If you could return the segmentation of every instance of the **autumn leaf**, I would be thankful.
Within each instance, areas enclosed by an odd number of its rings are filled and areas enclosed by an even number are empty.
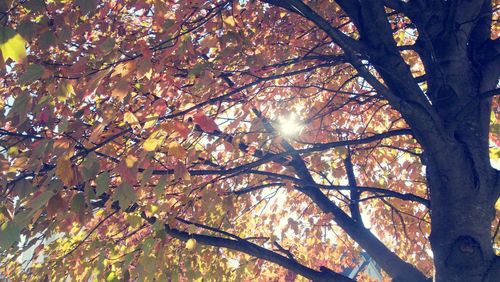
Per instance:
[[[13,281],[87,281],[199,281],[204,280],[239,281],[317,281],[387,281],[392,280],[425,281],[430,279],[470,281],[472,276],[494,281],[495,255],[500,255],[499,212],[493,218],[491,209],[500,210],[494,170],[500,168],[500,105],[496,80],[498,49],[494,47],[500,33],[494,1],[453,1],[453,10],[443,1],[433,1],[432,10],[439,20],[425,20],[431,8],[408,1],[355,1],[354,8],[340,1],[289,1],[35,0],[17,1],[0,1],[0,66],[5,66],[0,79],[0,251],[0,276]],[[480,242],[483,259],[474,259],[474,241]],[[457,242],[470,252],[452,252]],[[343,270],[359,269],[354,278]]]
[[[126,96],[130,93],[129,84],[126,80],[119,80],[114,87],[110,95],[116,98],[120,101],[123,101]]]
[[[179,159],[181,159],[185,158],[187,154],[185,149],[177,142],[175,141],[173,141],[168,144],[168,154],[175,157]]]
[[[217,130],[219,130],[217,125],[214,121],[214,120],[208,117],[204,114],[200,112],[193,116],[193,120],[195,124],[199,125],[202,130],[207,132],[211,133]]]
[[[165,138],[165,136],[161,130],[159,130],[154,132],[144,141],[143,145],[143,149],[146,151],[156,151],[162,144]]]
[[[146,121],[143,127],[143,129],[148,129],[152,127],[157,123],[158,119],[158,115],[154,114],[151,114],[146,116]]]
[[[59,193],[55,195],[48,201],[47,208],[48,215],[52,217],[57,215],[59,211],[64,212],[67,210],[66,203]]]
[[[36,64],[32,64],[28,66],[26,70],[20,78],[19,77],[18,83],[21,84],[27,84],[37,80],[41,78],[44,72],[44,68],[40,65]]]
[[[9,248],[14,243],[19,240],[20,233],[20,229],[11,221],[6,221],[0,225],[0,250],[5,250]]]
[[[131,126],[134,130],[140,130],[142,127],[139,120],[138,119],[132,112],[128,111],[124,114],[124,122],[125,122]]]
[[[138,164],[138,159],[135,155],[130,154],[126,156],[125,156],[116,167],[116,171],[120,177],[130,184],[134,184],[137,180]]]
[[[125,122],[131,125],[135,125],[139,124],[139,120],[137,118],[132,112],[128,111],[124,114],[124,122]]]
[[[113,196],[113,199],[119,202],[120,208],[125,209],[137,200],[137,197],[132,187],[132,186],[125,182],[121,184],[115,189]]]
[[[69,186],[73,183],[72,182],[75,177],[71,162],[68,156],[64,155],[57,160],[55,173],[56,175],[65,185]]]
[[[104,193],[105,193],[109,190],[110,182],[110,173],[106,171],[97,176],[96,180],[95,180],[97,185],[96,189],[96,193],[98,197],[99,196]]]
[[[191,251],[195,249],[197,244],[196,240],[192,238],[191,238],[187,240],[185,245],[187,249]]]
[[[120,281],[116,275],[117,274],[113,271],[111,271],[106,277],[106,282],[116,282]]]
[[[137,165],[138,158],[133,155],[127,155],[125,158],[125,164],[127,168],[132,168]]]
[[[228,24],[229,26],[234,27],[236,25],[235,20],[233,16],[228,16],[230,17],[225,17],[224,19],[224,23]]]
[[[75,93],[73,86],[69,81],[64,80],[58,85],[57,97],[59,101],[64,102],[72,95],[76,94]]]
[[[153,111],[156,115],[160,116],[165,114],[167,110],[167,106],[166,102],[162,99],[158,99],[151,105],[153,110]]]
[[[185,182],[189,182],[191,179],[190,175],[185,165],[178,161],[174,168],[174,174],[177,180],[179,180]]]
[[[7,27],[2,26],[0,29],[0,50],[2,54],[4,60],[11,59],[17,62],[23,61],[27,57],[26,48],[25,50],[26,41],[17,33],[13,30]]]

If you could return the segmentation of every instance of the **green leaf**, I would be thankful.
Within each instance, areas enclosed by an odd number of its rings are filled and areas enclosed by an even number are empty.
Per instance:
[[[162,175],[159,180],[157,184],[154,188],[155,193],[158,195],[163,195],[167,181],[167,175]]]
[[[116,43],[115,39],[111,37],[108,37],[100,46],[102,52],[106,55],[110,53],[113,49]]]
[[[96,154],[92,152],[87,155],[82,163],[83,165],[82,172],[84,180],[87,181],[94,178],[98,172],[99,170],[99,162],[98,162]]]
[[[6,27],[0,27],[0,50],[5,61],[9,58],[17,62],[23,61],[27,57],[26,48],[25,50],[26,41],[17,33],[13,29]]]
[[[23,179],[16,182],[14,187],[14,191],[20,199],[24,199],[27,195],[33,191],[33,187],[31,183],[28,180],[24,179]]]
[[[137,228],[141,225],[143,220],[142,219],[140,216],[133,214],[128,214],[126,218],[127,223],[133,228]]]
[[[48,49],[53,46],[57,44],[57,38],[53,32],[49,30],[43,33],[39,36],[38,44],[41,49]]]
[[[23,20],[25,21],[20,22],[16,27],[17,32],[28,42],[32,40],[33,40],[34,30],[36,25],[37,24],[28,20]]]
[[[82,193],[78,193],[73,197],[71,205],[71,211],[78,214],[83,214],[85,209],[85,201],[84,194]]]
[[[55,194],[51,191],[44,191],[32,200],[31,205],[30,205],[33,210],[38,210],[45,206],[46,204],[49,200]]]
[[[13,220],[14,224],[20,229],[22,229],[28,226],[31,222],[35,213],[34,211],[26,209],[27,210],[22,210],[16,213]]]
[[[90,183],[86,183],[85,185],[86,199],[92,200],[97,198],[95,191],[91,186]]]
[[[19,84],[27,84],[37,80],[41,78],[44,72],[44,68],[40,65],[34,64],[30,64],[27,68],[25,72],[20,77],[18,81]]]
[[[191,70],[190,69],[189,74],[196,76],[200,75],[203,71],[207,69],[209,65],[209,63],[197,63],[197,64],[193,66]]]
[[[155,240],[153,238],[149,237],[145,239],[143,244],[141,248],[142,249],[144,254],[150,254],[154,246]]]
[[[109,172],[106,171],[97,176],[96,181],[97,186],[96,191],[97,196],[99,196],[108,191],[110,183],[110,176]]]
[[[9,221],[8,222],[4,222],[0,227],[0,250],[5,250],[9,248],[13,244],[17,241],[19,240],[20,232],[20,230],[13,222]]]
[[[133,189],[132,186],[127,183],[124,182],[118,186],[113,196],[114,200],[115,200],[119,201],[119,205],[121,209],[125,209],[128,207],[137,200],[137,198]]]
[[[150,180],[153,173],[153,170],[151,168],[147,168],[142,174],[141,185],[142,187],[146,186],[149,181]]]

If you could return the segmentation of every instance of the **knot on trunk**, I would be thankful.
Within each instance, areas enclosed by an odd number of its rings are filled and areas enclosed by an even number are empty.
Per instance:
[[[478,241],[473,238],[469,236],[460,236],[451,244],[450,252],[446,260],[446,265],[453,268],[472,268],[477,267],[482,265],[484,261],[482,250],[480,245]]]

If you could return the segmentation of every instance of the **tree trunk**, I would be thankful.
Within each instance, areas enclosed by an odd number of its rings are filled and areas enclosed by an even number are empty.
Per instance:
[[[431,160],[428,165],[427,172],[431,194],[432,219],[431,223],[432,231],[430,238],[435,262],[435,281],[482,281],[495,257],[492,249],[491,234],[491,222],[494,216],[494,198],[484,191],[492,191],[493,185],[490,180],[482,184],[478,179],[491,179],[489,171],[481,172],[481,178],[474,175],[475,169],[470,162],[463,158],[463,152],[459,152],[460,148],[456,146],[449,153],[449,167],[435,166],[435,161]]]
[[[439,117],[443,129],[441,142],[429,142],[427,138],[418,139],[425,151],[428,184],[431,204],[431,232],[430,241],[434,257],[435,271],[435,281],[484,281],[496,258],[492,248],[491,223],[495,214],[494,206],[498,195],[498,172],[491,167],[488,148],[491,99],[483,99],[481,94],[496,87],[498,79],[498,67],[490,67],[496,53],[489,59],[486,45],[494,42],[489,39],[491,23],[490,17],[484,15],[491,15],[491,1],[435,1],[425,9],[426,13],[413,16],[422,33],[417,43],[421,51],[419,53],[425,66],[428,86],[427,95]]]
[[[478,70],[464,53],[447,49],[446,58],[452,58],[447,53],[453,53],[453,59],[439,64],[438,68],[442,76],[436,75],[429,83],[430,89],[429,94],[437,111],[443,122],[445,130],[443,142],[439,144],[426,142],[426,140],[420,140],[426,152],[427,176],[430,194],[431,208],[431,234],[430,239],[435,261],[435,281],[483,281],[495,257],[492,247],[491,224],[495,214],[494,207],[498,194],[497,172],[490,166],[488,145],[489,135],[489,120],[491,101],[487,99],[473,104],[467,102],[481,96],[482,77]]]

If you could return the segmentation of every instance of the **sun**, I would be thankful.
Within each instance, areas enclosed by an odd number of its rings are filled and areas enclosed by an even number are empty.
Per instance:
[[[278,130],[281,135],[285,137],[294,137],[298,136],[298,135],[302,129],[303,125],[302,124],[295,114],[289,114],[289,115],[281,117],[277,120],[279,121],[278,126]]]

